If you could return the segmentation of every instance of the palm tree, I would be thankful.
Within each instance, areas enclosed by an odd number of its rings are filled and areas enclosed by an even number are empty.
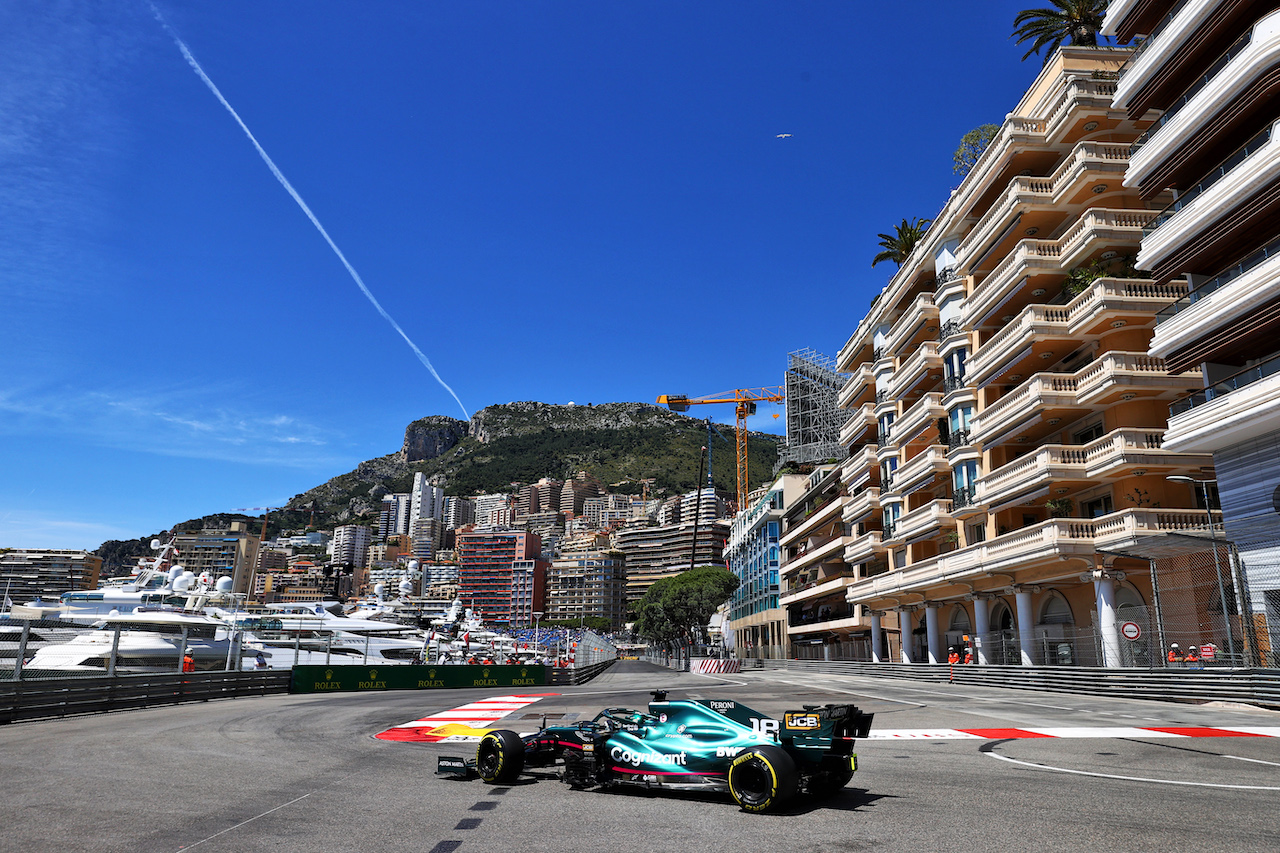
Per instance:
[[[1033,39],[1032,46],[1022,58],[1024,60],[1034,53],[1038,55],[1042,47],[1048,47],[1045,64],[1063,42],[1069,39],[1072,45],[1096,46],[1109,0],[1050,0],[1054,8],[1027,9],[1018,14],[1014,22],[1015,29],[1011,37],[1017,37],[1017,44]]]
[[[872,262],[873,267],[882,261],[892,260],[900,267],[906,260],[924,235],[931,223],[930,219],[918,219],[908,220],[904,218],[900,224],[895,227],[896,235],[881,233],[876,236],[881,237],[879,245],[885,250],[875,256]]]

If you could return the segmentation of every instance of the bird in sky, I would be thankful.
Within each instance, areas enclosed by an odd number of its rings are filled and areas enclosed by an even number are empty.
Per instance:
[[[783,138],[789,138],[793,135],[790,133],[781,133],[776,135],[778,136],[776,138],[782,139]]]

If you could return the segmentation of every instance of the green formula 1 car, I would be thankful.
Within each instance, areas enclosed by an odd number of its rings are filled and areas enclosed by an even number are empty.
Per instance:
[[[647,713],[623,708],[605,709],[589,722],[547,727],[525,737],[508,730],[489,731],[480,741],[474,761],[441,758],[438,773],[477,774],[488,784],[513,783],[528,768],[558,768],[562,780],[576,789],[627,785],[682,790],[728,791],[746,811],[763,812],[779,807],[797,793],[832,794],[848,783],[856,769],[855,738],[867,737],[873,716],[847,704],[807,706],[774,719],[731,700],[668,700],[666,691],[655,691]]]

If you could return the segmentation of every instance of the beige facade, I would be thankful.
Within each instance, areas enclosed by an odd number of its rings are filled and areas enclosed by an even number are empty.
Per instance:
[[[838,399],[850,415],[840,437],[851,449],[843,465],[842,521],[850,527],[842,553],[850,578],[833,578],[823,592],[844,588],[850,619],[865,614],[872,658],[939,662],[968,635],[983,638],[976,655],[985,662],[1116,664],[1117,614],[1152,604],[1148,561],[1114,556],[1135,553],[1204,518],[1181,487],[1166,482],[1166,476],[1201,472],[1211,457],[1162,448],[1170,401],[1198,385],[1198,372],[1171,373],[1148,350],[1157,311],[1186,293],[1184,281],[1154,282],[1132,268],[1145,225],[1165,199],[1146,200],[1123,184],[1130,144],[1147,126],[1110,106],[1117,73],[1130,50],[1066,47],[1053,56],[839,354],[838,370],[851,374]],[[1078,629],[1091,629],[1098,642],[1086,649],[1075,646]],[[821,594],[803,586],[788,598],[794,605]]]

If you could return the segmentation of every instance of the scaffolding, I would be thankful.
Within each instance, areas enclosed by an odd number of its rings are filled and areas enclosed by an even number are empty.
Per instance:
[[[778,469],[788,463],[818,463],[831,459],[841,459],[848,453],[838,440],[845,414],[837,407],[837,394],[849,376],[836,371],[834,360],[811,349],[806,348],[789,353],[785,376],[786,444],[779,452]]]

